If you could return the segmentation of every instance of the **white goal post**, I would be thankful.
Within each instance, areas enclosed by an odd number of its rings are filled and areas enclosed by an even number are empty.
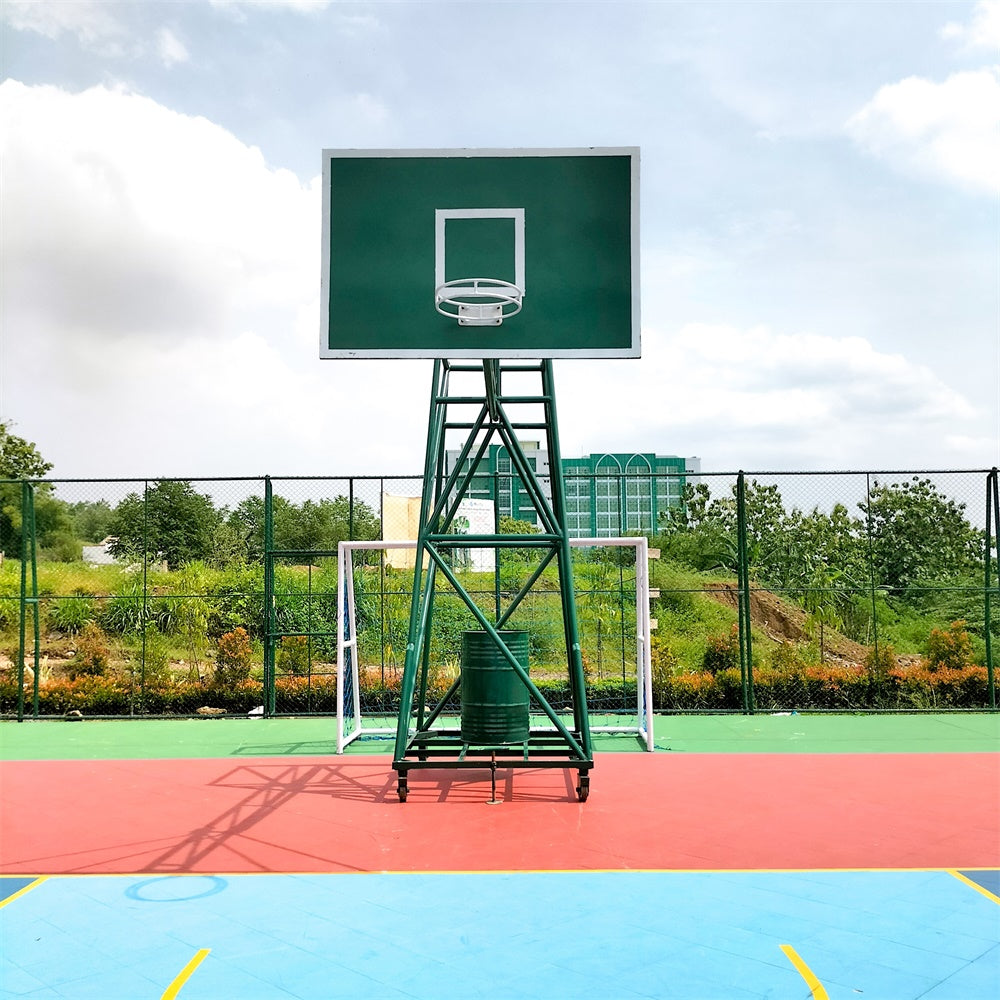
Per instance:
[[[365,709],[361,690],[364,673],[359,642],[354,553],[376,551],[384,553],[391,550],[416,549],[415,541],[372,540],[368,541],[343,541],[338,544],[337,647],[337,753],[341,754],[349,743],[362,736],[394,736],[396,732],[396,716]],[[578,538],[569,540],[572,548],[633,548],[635,556],[635,689],[627,704],[609,713],[617,718],[601,721],[602,710],[597,706],[588,705],[592,733],[618,733],[636,736],[648,752],[654,750],[654,735],[650,638],[651,632],[648,539],[641,537]],[[633,677],[627,676],[627,684],[631,685]]]

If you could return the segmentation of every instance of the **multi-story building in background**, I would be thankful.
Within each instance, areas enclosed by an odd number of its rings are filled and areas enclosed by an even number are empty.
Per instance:
[[[701,471],[700,458],[657,455],[653,453],[592,453],[581,458],[564,458],[562,462],[569,530],[572,537],[608,537],[657,531],[661,514],[669,508],[681,506],[684,485]],[[498,518],[506,516],[538,524],[535,509],[504,445],[491,445],[476,469],[468,493],[470,497],[493,500]],[[548,453],[538,442],[524,441],[521,445],[528,463],[539,478],[546,496],[550,498]],[[460,453],[456,450],[447,453],[448,473],[452,471]]]

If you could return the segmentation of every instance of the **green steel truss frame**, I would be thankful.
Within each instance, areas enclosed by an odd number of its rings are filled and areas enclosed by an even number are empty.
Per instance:
[[[593,755],[576,614],[551,359],[533,363],[492,360],[461,364],[438,359],[434,363],[419,529],[415,557],[413,593],[394,754],[400,801],[406,801],[409,771],[426,768],[483,768],[486,757],[494,774],[498,758],[504,767],[560,767],[578,770],[577,794],[581,802],[587,799]],[[434,727],[445,706],[460,688],[460,677],[434,707],[428,703],[428,678],[435,586],[440,572],[497,646],[529,693],[531,703],[547,717],[552,726],[530,729],[528,741],[512,746],[469,745],[458,730]],[[569,685],[573,708],[572,729],[559,717],[498,633],[552,562],[559,577]],[[450,528],[482,458],[495,438],[502,442],[537,511],[539,534],[450,534]],[[491,620],[466,591],[449,566],[448,552],[454,548],[538,548],[542,557],[530,578],[503,609],[498,600]],[[518,440],[518,431],[544,432],[550,458],[550,501]],[[449,431],[465,432],[465,441],[450,472],[446,472],[446,438]],[[452,391],[454,376],[481,378],[482,389],[470,394]],[[504,394],[505,377],[540,385],[528,393]],[[534,419],[512,418],[526,409]]]

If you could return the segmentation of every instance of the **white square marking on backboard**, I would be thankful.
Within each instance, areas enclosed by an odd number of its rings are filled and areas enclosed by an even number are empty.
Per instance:
[[[461,209],[435,209],[435,290],[446,283],[446,247],[445,232],[447,219],[512,219],[514,223],[514,283],[523,295],[525,291],[525,215],[523,208],[465,208]],[[462,275],[469,278],[477,277],[484,278],[494,277],[487,275]]]

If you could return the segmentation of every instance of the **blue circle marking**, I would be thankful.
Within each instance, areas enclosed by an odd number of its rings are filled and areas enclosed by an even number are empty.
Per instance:
[[[168,875],[143,880],[130,886],[125,892],[126,897],[137,901],[159,903],[180,902],[206,898],[221,892],[228,887],[228,881],[220,876],[198,875]]]

